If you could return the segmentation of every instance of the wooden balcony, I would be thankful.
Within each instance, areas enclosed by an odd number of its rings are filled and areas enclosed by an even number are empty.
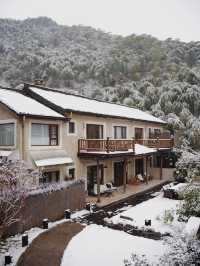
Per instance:
[[[112,139],[108,138],[106,139],[79,139],[78,142],[78,153],[81,153],[82,151],[93,152],[107,152],[105,153],[113,152],[117,152],[121,151],[122,152],[126,151],[133,152],[135,151],[135,144],[140,144],[151,148],[155,148],[159,149],[164,148],[169,148],[167,149],[173,148],[174,144],[173,139],[137,139],[139,140],[131,139]]]

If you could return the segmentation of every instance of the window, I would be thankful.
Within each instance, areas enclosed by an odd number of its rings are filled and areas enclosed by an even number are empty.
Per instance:
[[[175,164],[177,160],[176,160],[175,156],[165,155],[164,155],[162,159],[162,167],[165,168],[175,168]],[[153,160],[153,165],[155,168],[159,168],[161,165],[161,160],[160,156],[154,155]]]
[[[32,124],[31,133],[31,145],[36,146],[34,145],[43,146],[57,146],[58,144],[58,125],[39,124]]]
[[[74,179],[75,177],[75,168],[70,168],[69,171],[69,177],[70,179]]]
[[[143,139],[143,128],[135,128],[135,139]]]
[[[69,128],[68,133],[70,134],[74,134],[75,132],[75,122],[69,122]]]
[[[40,183],[54,183],[59,181],[60,177],[60,172],[58,171],[53,171],[51,172],[43,172],[42,174],[42,178],[40,179]]]
[[[127,137],[127,128],[124,126],[114,126],[114,138],[117,139],[126,139]]]
[[[149,128],[149,138],[153,139],[157,138],[161,136],[161,130],[159,129],[154,128],[153,130],[153,128]]]
[[[0,124],[0,146],[14,146],[14,123],[7,123],[5,124]]]
[[[102,139],[103,137],[103,125],[91,124],[87,124],[86,127],[86,138],[89,139]]]

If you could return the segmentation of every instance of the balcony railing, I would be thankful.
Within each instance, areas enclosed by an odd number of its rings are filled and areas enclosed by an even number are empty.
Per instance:
[[[112,139],[109,138],[105,139],[79,139],[78,142],[78,152],[84,151],[91,152],[105,152],[110,153],[108,152],[123,151],[135,151],[135,144],[139,144],[152,148],[158,148],[156,149],[163,148],[172,148],[174,145],[173,139],[136,139],[138,140],[132,139]]]

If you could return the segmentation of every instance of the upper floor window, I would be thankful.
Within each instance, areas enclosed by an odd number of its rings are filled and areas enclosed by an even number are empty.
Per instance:
[[[161,136],[161,129],[157,128],[149,128],[149,138],[153,138],[151,139],[156,138],[157,138]]]
[[[135,128],[135,139],[143,139],[143,128]]]
[[[75,122],[70,121],[69,123],[68,132],[70,134],[75,134]]]
[[[114,126],[114,138],[117,139],[126,139],[127,137],[127,128],[124,126]]]
[[[0,124],[0,146],[14,146],[14,123],[6,123],[4,124]]]
[[[32,123],[31,134],[31,145],[36,146],[34,145],[43,146],[57,146],[58,144],[58,125],[39,124],[34,123],[33,125]]]

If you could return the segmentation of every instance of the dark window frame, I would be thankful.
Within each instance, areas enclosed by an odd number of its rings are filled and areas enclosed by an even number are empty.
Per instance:
[[[142,127],[135,127],[135,139],[144,139],[144,128]],[[140,137],[136,136],[138,135],[142,135]]]
[[[75,179],[75,168],[69,168],[68,173],[69,177],[71,180]],[[73,173],[70,173],[71,172]]]
[[[41,177],[39,181],[41,185],[42,184],[45,184],[52,183],[52,174],[55,173],[56,175],[56,181],[54,182],[58,183],[60,179],[60,171],[58,170],[56,171],[47,171],[42,173],[42,179]]]
[[[76,133],[75,122],[73,121],[69,121],[68,128],[68,134],[75,134]],[[71,125],[72,127],[72,128],[70,127]],[[72,126],[72,125],[73,125],[74,126]],[[71,129],[72,129],[72,130],[71,131]]]

